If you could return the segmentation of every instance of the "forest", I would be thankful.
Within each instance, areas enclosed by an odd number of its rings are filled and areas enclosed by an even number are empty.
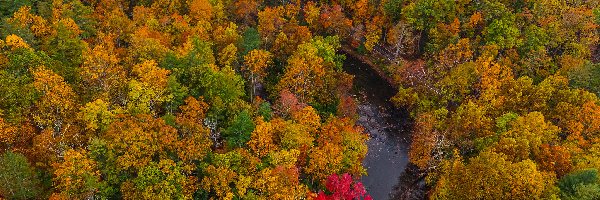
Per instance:
[[[359,58],[397,89],[390,101],[396,107],[409,113],[411,124],[408,158],[425,186],[423,194],[407,195],[403,199],[600,199],[600,13],[600,1],[592,0],[0,0],[0,199],[263,199],[370,200],[369,189],[360,180],[368,174],[363,162],[369,151],[370,133],[358,124],[360,103],[353,93],[355,77],[344,70],[344,61],[350,56]]]

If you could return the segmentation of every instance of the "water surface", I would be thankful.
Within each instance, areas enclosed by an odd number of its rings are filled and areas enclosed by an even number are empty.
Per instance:
[[[389,100],[397,91],[384,80],[371,68],[357,59],[347,55],[344,67],[346,72],[355,76],[353,93],[359,102],[358,107],[359,118],[357,123],[365,128],[365,131],[370,134],[370,139],[367,143],[369,150],[363,164],[367,170],[368,175],[362,177],[361,180],[369,193],[375,200],[382,200],[389,199],[395,188],[406,188],[402,184],[412,183],[414,181],[402,181],[402,177],[407,177],[405,170],[408,165],[408,152],[410,133],[409,118],[407,112],[396,109]]]

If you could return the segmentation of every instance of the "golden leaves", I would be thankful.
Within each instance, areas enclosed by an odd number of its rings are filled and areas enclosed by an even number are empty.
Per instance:
[[[11,50],[15,50],[21,48],[31,49],[29,45],[20,37],[13,34],[9,35],[8,35],[5,40],[5,45],[11,49]]]
[[[67,198],[72,198],[76,199],[87,198],[93,195],[97,192],[97,185],[100,181],[100,172],[98,171],[96,162],[87,156],[87,151],[83,150],[76,150],[70,149],[65,152],[64,157],[62,162],[54,164],[54,182],[59,184],[56,185],[60,192],[60,196]]]
[[[34,113],[34,121],[43,127],[52,126],[55,130],[59,130],[65,121],[71,117],[77,106],[75,101],[76,95],[72,89],[64,80],[61,76],[42,66],[33,71],[34,79],[34,86],[42,95],[38,101],[35,104],[39,112]]]
[[[249,52],[244,57],[244,63],[243,67],[248,71],[249,71],[254,75],[258,77],[264,77],[266,74],[266,70],[268,66],[272,64],[273,55],[269,52],[265,50],[257,49],[256,49]]]

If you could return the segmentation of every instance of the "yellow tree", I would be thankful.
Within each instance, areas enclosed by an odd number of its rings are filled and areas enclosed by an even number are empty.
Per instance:
[[[64,80],[60,75],[58,75],[42,66],[33,71],[34,79],[33,87],[41,93],[41,96],[35,104],[37,110],[33,115],[34,120],[39,127],[44,128],[49,128],[53,130],[55,135],[66,132],[64,129],[70,126],[66,126],[70,120],[72,120],[77,108],[77,105],[75,101],[77,97],[75,93],[69,85]]]
[[[326,69],[323,58],[318,55],[318,49],[308,42],[299,46],[297,51],[288,60],[288,65],[283,76],[277,85],[279,91],[286,89],[296,95],[301,102],[312,102],[317,94],[324,86],[325,82],[324,78],[326,74]]]
[[[242,69],[247,72],[251,83],[252,90],[250,95],[252,100],[256,92],[256,84],[263,79],[262,78],[266,76],[267,69],[272,63],[272,59],[273,57],[271,53],[265,50],[256,49],[251,51],[246,55],[244,57],[244,64]]]
[[[301,184],[299,180],[299,172],[298,168],[294,167],[286,167],[278,166],[273,169],[267,168],[258,173],[257,180],[253,182],[253,188],[259,191],[260,195],[268,199],[302,199],[306,198],[307,193],[308,189],[305,185]]]
[[[163,103],[171,99],[172,95],[168,94],[168,87],[167,89],[168,77],[170,71],[159,67],[155,61],[151,60],[133,66],[132,71],[135,78],[129,82],[129,89],[127,107],[133,113],[149,113],[156,112],[156,109]]]
[[[93,93],[89,96],[96,96],[107,100],[109,93],[115,93],[117,89],[123,86],[126,79],[125,74],[125,70],[119,63],[120,61],[117,56],[113,41],[115,36],[111,35],[103,37],[103,42],[99,44],[84,54],[84,62],[80,74],[83,80],[83,83],[87,90],[85,90]],[[100,94],[95,94],[95,92],[100,92]]]
[[[247,144],[254,153],[259,157],[263,157],[269,154],[270,152],[278,150],[280,148],[276,141],[276,137],[275,132],[284,122],[280,119],[274,119],[269,122],[265,122],[261,117],[256,120],[256,126],[254,130],[251,135],[251,137]]]
[[[554,185],[556,178],[554,174],[538,170],[536,164],[530,160],[525,160],[513,163],[509,161],[506,155],[486,151],[475,157],[469,160],[468,164],[464,164],[460,156],[451,161],[445,161],[443,165],[441,178],[437,182],[431,197],[433,199],[504,199],[508,198],[525,199],[531,199],[558,198],[557,189]]]

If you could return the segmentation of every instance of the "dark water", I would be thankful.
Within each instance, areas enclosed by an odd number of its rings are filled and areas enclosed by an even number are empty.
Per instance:
[[[415,179],[410,170],[406,170],[408,165],[408,153],[410,134],[410,124],[408,112],[396,109],[389,100],[395,94],[397,90],[392,87],[384,80],[371,68],[357,59],[348,55],[343,68],[346,72],[355,76],[353,93],[359,102],[358,107],[359,117],[358,124],[364,127],[366,132],[370,133],[370,140],[367,142],[369,150],[363,164],[367,170],[368,175],[362,177],[362,181],[370,195],[376,200],[395,199],[414,199],[410,198],[402,197],[402,190],[406,190],[412,186],[416,182],[410,179]]]

